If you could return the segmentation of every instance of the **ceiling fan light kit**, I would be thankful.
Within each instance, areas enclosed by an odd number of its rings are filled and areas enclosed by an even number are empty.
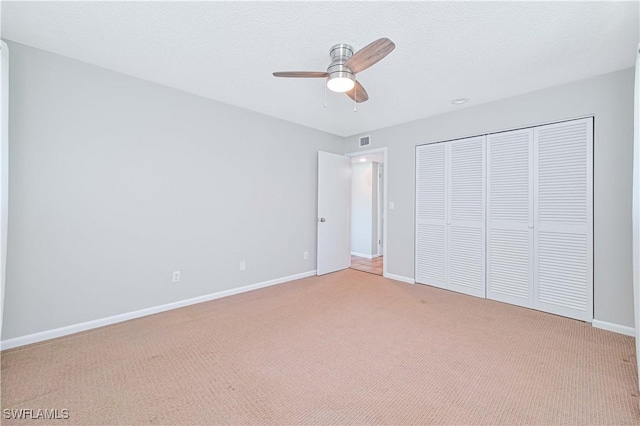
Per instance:
[[[354,88],[355,84],[355,78],[353,74],[349,75],[341,71],[337,73],[341,75],[331,75],[328,77],[327,86],[328,89],[334,92],[342,93],[347,92]]]
[[[350,45],[344,44],[336,44],[330,50],[330,54],[332,61],[327,70],[328,75],[327,80],[327,88],[332,91],[342,93],[347,92],[354,88],[355,84],[355,75],[345,64],[353,55],[353,49]]]
[[[330,50],[331,62],[326,72],[302,72],[298,71],[290,72],[273,72],[274,77],[305,78],[327,78],[327,88],[332,91],[341,93],[345,93],[355,102],[360,103],[369,99],[367,92],[361,84],[357,81],[356,74],[370,67],[382,59],[387,55],[395,48],[395,44],[387,38],[381,38],[371,43],[357,52],[354,53],[353,47],[343,43],[334,45]]]

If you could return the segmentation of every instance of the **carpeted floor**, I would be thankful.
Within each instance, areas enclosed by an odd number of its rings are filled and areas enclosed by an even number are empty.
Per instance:
[[[633,339],[569,319],[424,286],[404,284],[367,273],[347,270],[325,276],[309,278],[102,328],[2,353],[2,408],[68,409],[70,419],[49,422],[55,424],[446,424],[640,424]],[[32,420],[10,422],[2,417],[2,424],[39,424]]]

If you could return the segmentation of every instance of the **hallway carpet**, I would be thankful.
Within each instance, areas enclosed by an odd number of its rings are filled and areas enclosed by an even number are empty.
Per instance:
[[[593,328],[586,323],[420,285],[411,285],[352,270],[337,273],[295,281],[3,352],[1,394],[2,409],[68,409],[69,419],[46,422],[55,425],[70,424],[453,424],[640,424],[633,338]],[[2,424],[40,424],[31,420],[6,420],[3,411]]]

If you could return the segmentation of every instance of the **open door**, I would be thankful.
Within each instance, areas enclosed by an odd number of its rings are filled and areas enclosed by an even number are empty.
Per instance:
[[[317,229],[317,276],[348,268],[351,262],[350,253],[351,190],[351,159],[345,156],[320,151],[318,159],[318,206]]]

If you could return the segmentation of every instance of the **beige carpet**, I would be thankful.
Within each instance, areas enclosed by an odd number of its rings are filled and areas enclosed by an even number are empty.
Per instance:
[[[446,424],[640,424],[633,339],[591,327],[581,322],[420,285],[409,285],[359,271],[348,270],[318,278],[314,277],[180,309],[2,353],[2,408],[69,409],[69,420],[49,422],[55,424]],[[35,421],[9,421],[2,418],[2,424],[39,424]]]

